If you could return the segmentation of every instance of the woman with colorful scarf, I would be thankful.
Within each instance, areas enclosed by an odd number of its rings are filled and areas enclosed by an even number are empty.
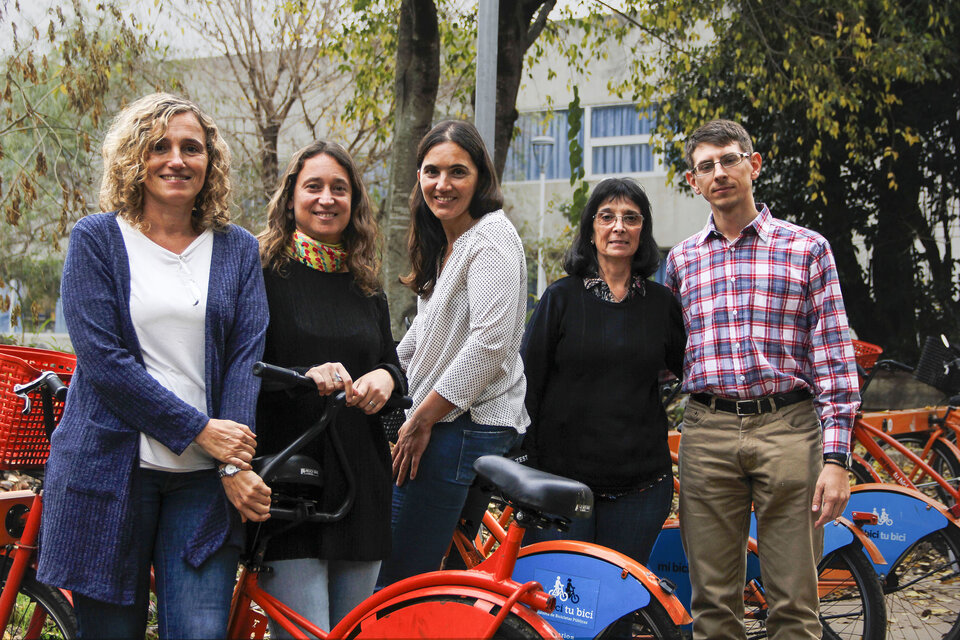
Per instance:
[[[380,283],[379,234],[363,182],[351,157],[341,145],[319,140],[294,154],[268,207],[268,224],[259,237],[270,315],[264,361],[300,370],[317,383],[318,394],[292,395],[286,391],[262,390],[258,405],[258,455],[277,453],[318,419],[328,395],[345,390],[348,403],[333,426],[342,443],[356,479],[356,501],[345,519],[331,524],[302,524],[286,532],[278,531],[285,523],[265,523],[267,532],[279,532],[269,543],[266,558],[274,571],[261,576],[261,586],[323,629],[330,629],[359,602],[372,593],[381,561],[390,554],[391,466],[389,448],[377,414],[395,389],[404,393],[407,385],[399,367],[391,332],[387,302]],[[317,496],[323,510],[334,510],[343,500],[345,481],[327,437],[317,439],[301,452],[320,462],[324,483]],[[270,637],[289,637],[273,624]]]

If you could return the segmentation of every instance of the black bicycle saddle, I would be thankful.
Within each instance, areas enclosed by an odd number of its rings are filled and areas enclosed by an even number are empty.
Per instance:
[[[477,459],[473,465],[476,472],[498,488],[501,496],[505,501],[521,509],[527,509],[548,516],[557,516],[569,519],[587,517],[593,512],[593,494],[589,487],[580,482],[521,465],[513,460],[501,456],[487,455]]]

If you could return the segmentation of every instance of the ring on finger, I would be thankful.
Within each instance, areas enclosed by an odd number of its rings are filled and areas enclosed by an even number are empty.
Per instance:
[[[368,406],[372,406],[371,407],[376,405],[376,402],[373,400],[372,400],[368,402]]]
[[[333,377],[334,381],[338,383],[342,382],[342,379],[338,372],[334,372]]]

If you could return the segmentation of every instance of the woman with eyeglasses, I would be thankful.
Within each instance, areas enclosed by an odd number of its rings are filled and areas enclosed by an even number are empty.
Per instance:
[[[595,505],[592,517],[572,521],[568,532],[529,528],[525,542],[559,539],[579,540],[608,546],[644,564],[672,505],[673,485],[665,413],[659,398],[658,373],[666,368],[680,375],[686,342],[679,304],[666,288],[646,278],[655,272],[659,262],[659,250],[653,238],[650,203],[642,188],[631,179],[611,178],[598,183],[582,213],[577,234],[563,261],[568,276],[547,287],[526,329],[521,348],[527,379],[526,406],[532,422],[522,443],[531,466],[584,482],[594,491]]]

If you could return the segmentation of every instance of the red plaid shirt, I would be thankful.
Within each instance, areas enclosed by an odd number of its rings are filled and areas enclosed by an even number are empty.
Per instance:
[[[759,204],[760,213],[733,243],[715,229],[712,216],[703,231],[673,248],[667,258],[665,283],[681,301],[687,334],[683,392],[701,392],[732,399],[756,399],[797,389],[811,390],[822,425],[824,452],[847,452],[850,447],[850,433],[860,399],[854,356],[835,265],[828,242],[820,234],[772,217],[767,207]]]

